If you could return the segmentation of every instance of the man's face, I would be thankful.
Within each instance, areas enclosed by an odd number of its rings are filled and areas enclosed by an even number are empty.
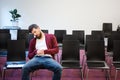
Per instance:
[[[38,26],[38,28],[34,28],[32,29],[32,33],[36,38],[40,39],[41,37],[41,30]]]

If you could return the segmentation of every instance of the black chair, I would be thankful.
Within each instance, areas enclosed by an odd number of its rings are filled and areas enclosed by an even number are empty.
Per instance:
[[[63,40],[78,40],[79,41],[77,37],[78,36],[68,34],[63,36]]]
[[[113,62],[112,62],[115,68],[115,80],[117,80],[118,69],[119,71],[120,69],[120,40],[114,40],[113,47]]]
[[[45,33],[49,33],[48,30],[42,29],[42,32]]]
[[[31,39],[35,38],[34,37],[34,35],[30,33],[28,35],[28,45],[30,43]]]
[[[106,37],[109,37],[111,35],[112,29],[112,23],[103,23],[102,29],[104,33],[105,38]]]
[[[103,40],[104,41],[103,37],[102,39],[101,36],[95,35],[86,35],[86,41],[89,40]]]
[[[93,40],[103,40],[103,41],[105,40],[100,37],[102,36],[94,35],[86,35],[85,42],[85,51],[87,51],[87,41],[91,40],[95,41]]]
[[[10,30],[8,29],[0,29],[0,33],[9,33],[10,35]]]
[[[101,40],[104,40],[104,32],[99,30],[92,30],[91,34],[93,35],[100,36]]]
[[[112,31],[111,37],[110,35],[108,38],[108,43],[106,56],[107,54],[109,58],[110,67],[112,64],[113,55],[114,53],[113,52],[114,40],[120,40],[120,32],[118,31]]]
[[[59,47],[62,47],[62,44],[63,36],[66,35],[66,30],[54,30],[54,34],[56,37],[58,44]]]
[[[100,30],[92,30],[91,34],[96,36],[100,36],[101,40],[104,40],[105,42],[105,47],[107,47],[108,43],[107,45],[108,40],[109,39],[104,37],[104,32]]]
[[[79,46],[79,41],[77,40],[63,40],[63,44],[62,53],[61,62],[60,60],[62,67],[63,65],[63,69],[70,69],[71,68],[76,69],[80,69],[81,75],[81,80],[83,80],[83,74],[82,65],[80,63],[80,59]]]
[[[113,57],[113,44],[114,40],[120,40],[120,32],[118,31],[112,31],[112,33],[110,37],[109,35],[108,42],[107,51],[109,56],[112,57]]]
[[[7,60],[3,68],[2,75],[2,79],[4,80],[5,78],[5,73],[6,75],[5,71],[8,69],[21,69],[26,62],[25,46],[25,41],[23,40],[8,40],[8,44],[7,53],[8,51],[7,56]]]
[[[86,77],[88,80],[88,75],[89,69],[101,69],[106,71],[107,72],[106,76],[106,80],[109,79],[110,79],[109,68],[109,67],[106,62],[105,59],[105,52],[104,48],[105,50],[104,45],[104,41],[102,40],[88,40],[87,43],[87,49],[86,56],[87,60],[86,61],[87,65],[86,63],[87,71]]]
[[[84,44],[84,39],[85,37],[84,30],[73,30],[72,33],[72,35],[75,35],[78,39],[80,43],[80,49],[84,49],[85,45]]]
[[[0,50],[6,50],[7,48],[7,40],[10,40],[11,39],[11,35],[7,33],[0,33]]]
[[[19,31],[18,29],[17,40],[19,40],[24,39],[25,41],[26,50],[28,50],[29,46],[29,41],[28,43],[29,39],[28,36],[29,38],[29,31],[26,29],[20,29]]]
[[[8,33],[0,33],[0,55],[2,56],[6,56],[7,54],[7,40],[10,40],[11,39],[11,35]]]
[[[112,52],[113,50],[113,41],[116,40],[120,40],[120,32],[116,31],[112,31],[111,37],[110,35],[108,38],[108,43],[107,50],[108,52]]]

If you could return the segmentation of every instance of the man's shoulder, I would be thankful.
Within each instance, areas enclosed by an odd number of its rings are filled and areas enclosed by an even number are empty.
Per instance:
[[[52,39],[55,38],[54,34],[45,34],[46,38]]]

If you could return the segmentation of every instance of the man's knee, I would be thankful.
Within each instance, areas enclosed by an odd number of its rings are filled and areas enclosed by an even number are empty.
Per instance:
[[[29,66],[25,64],[22,68],[23,71],[28,70],[29,70]]]
[[[57,66],[55,71],[60,72],[62,72],[62,68],[63,70],[62,66]]]

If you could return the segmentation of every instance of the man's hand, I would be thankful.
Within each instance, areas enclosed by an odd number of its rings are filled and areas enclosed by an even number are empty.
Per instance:
[[[37,54],[36,55],[40,56],[44,55],[44,50],[37,50]]]

